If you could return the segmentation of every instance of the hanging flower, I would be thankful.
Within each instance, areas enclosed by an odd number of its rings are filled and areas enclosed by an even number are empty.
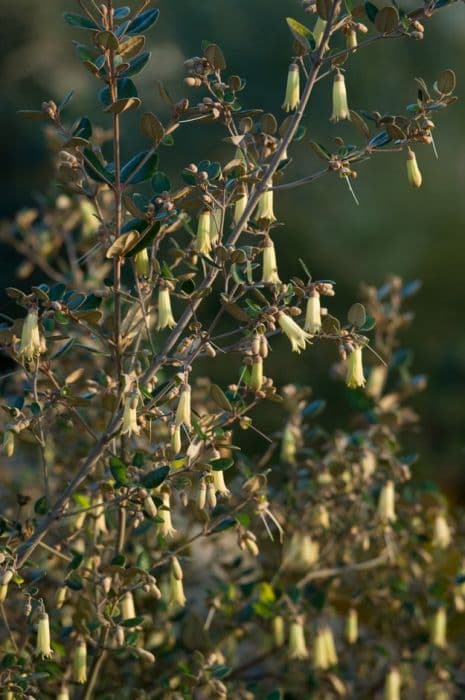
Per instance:
[[[262,283],[267,284],[277,284],[281,283],[278,272],[277,267],[276,253],[273,241],[268,235],[264,240],[263,251],[263,264]]]
[[[73,660],[73,671],[72,675],[74,683],[83,684],[87,682],[87,648],[85,640],[78,640],[77,644],[74,651]]]
[[[222,220],[223,216],[221,208],[217,207],[213,210],[211,216],[210,229],[209,233],[212,246],[218,243],[220,237],[220,233],[222,229]]]
[[[27,315],[23,323],[21,338],[19,349],[19,354],[22,359],[29,362],[38,357],[45,349],[40,333],[38,321],[38,314],[36,310],[30,310]]]
[[[274,211],[274,193],[271,185],[269,185],[267,190],[263,193],[260,196],[254,218],[256,222],[264,221],[269,224],[277,221]]]
[[[321,330],[322,325],[321,318],[321,309],[320,294],[315,290],[313,290],[310,295],[307,301],[305,323],[303,329],[313,335],[318,334]]]
[[[300,101],[300,74],[298,65],[296,63],[292,63],[289,68],[287,79],[285,98],[282,107],[286,112],[292,111],[296,109]]]
[[[366,382],[363,369],[362,346],[359,345],[354,348],[350,354],[348,359],[346,383],[349,388],[355,388],[364,387]]]
[[[331,629],[329,626],[325,626],[322,631],[325,649],[326,649],[326,655],[328,663],[328,667],[337,665],[338,661],[338,657],[333,634]]]
[[[134,600],[132,592],[127,591],[124,595],[120,603],[121,616],[123,621],[135,618],[136,614]]]
[[[189,384],[184,384],[181,388],[178,404],[175,416],[175,425],[178,426],[184,425],[190,430],[192,426],[191,419],[191,388]]]
[[[298,325],[290,316],[283,312],[280,312],[278,316],[278,322],[282,330],[291,342],[292,351],[299,353],[306,348],[306,343],[310,341],[311,336]]]
[[[121,434],[130,437],[133,435],[139,435],[141,429],[137,422],[137,409],[139,401],[138,392],[133,391],[128,393],[125,399],[123,414],[123,418]]]
[[[58,693],[56,697],[56,700],[70,700],[69,691],[68,687],[66,684],[62,684]]]
[[[446,648],[447,644],[447,615],[445,606],[440,606],[435,613],[431,624],[430,639],[430,644],[442,649]]]
[[[289,464],[293,464],[295,463],[297,448],[295,436],[291,426],[287,424],[283,432],[281,446],[280,457],[283,462]]]
[[[330,666],[329,660],[327,654],[327,650],[324,637],[324,632],[320,628],[317,632],[314,638],[313,647],[313,664],[315,669],[327,670]]]
[[[257,391],[261,389],[263,382],[263,358],[258,355],[253,358],[250,376],[250,380],[249,384],[251,388]]]
[[[320,45],[327,25],[327,21],[318,16],[313,31],[313,35],[315,42],[317,49]]]
[[[221,496],[226,497],[230,497],[230,492],[225,483],[224,476],[224,471],[220,470],[212,470],[213,482],[216,493],[217,491]]]
[[[2,448],[6,456],[9,457],[13,456],[15,448],[15,437],[13,431],[9,430],[5,430],[3,435]]]
[[[407,151],[407,173],[408,181],[411,186],[415,188],[420,188],[422,184],[422,175],[418,165],[415,153],[412,149],[408,148]]]
[[[156,329],[158,330],[162,330],[166,328],[172,328],[176,326],[176,322],[174,319],[172,312],[169,287],[165,285],[161,285],[158,294],[158,317]]]
[[[64,585],[57,588],[55,599],[55,607],[60,610],[63,606],[66,600],[68,589],[66,585]]]
[[[204,209],[199,214],[197,231],[196,244],[196,249],[200,254],[208,255],[211,250],[211,238],[210,234],[211,228],[211,214],[208,209]]]
[[[358,614],[356,608],[350,608],[346,620],[345,633],[346,639],[349,644],[355,644],[358,639]]]
[[[381,521],[386,524],[396,520],[395,507],[395,489],[393,481],[387,481],[380,492],[378,504],[378,515]]]
[[[134,258],[137,275],[141,277],[148,277],[150,270],[150,264],[147,247],[135,254]]]
[[[160,525],[160,531],[162,535],[166,538],[170,538],[175,535],[176,531],[172,524],[171,511],[171,497],[170,490],[167,488],[163,488],[161,493],[162,499],[163,508],[160,509],[159,514],[163,521]]]
[[[171,448],[174,454],[174,455],[178,455],[181,451],[182,446],[181,437],[181,431],[179,425],[175,425],[173,428],[171,438]]]
[[[152,518],[156,518],[158,514],[158,509],[151,495],[149,493],[144,499],[144,509],[151,519]]]
[[[337,71],[334,78],[333,87],[333,107],[331,119],[332,122],[338,122],[345,119],[350,119],[350,115],[347,98],[347,94],[344,75],[339,71]]]
[[[39,620],[37,630],[36,650],[35,654],[43,659],[52,657],[53,652],[50,645],[50,630],[49,617],[47,613],[41,612],[39,616]]]
[[[197,498],[197,506],[200,510],[204,510],[206,505],[206,500],[207,486],[205,478],[201,478],[199,482],[199,488]]]
[[[170,605],[177,607],[179,606],[184,607],[187,601],[187,600],[184,594],[183,581],[183,572],[179,560],[174,556],[171,563],[170,586]]]
[[[346,36],[346,44],[348,49],[350,50],[354,50],[357,48],[358,44],[357,34],[354,28],[352,27],[347,31]]]
[[[449,526],[446,519],[443,514],[438,514],[435,519],[434,524],[433,545],[439,548],[445,549],[450,545],[451,541],[451,534]]]
[[[401,676],[399,670],[394,667],[389,670],[385,680],[384,695],[385,700],[401,700],[400,692],[401,688]]]
[[[288,655],[290,659],[304,659],[308,658],[308,651],[306,646],[303,622],[301,618],[296,618],[290,623]]]
[[[233,224],[237,225],[243,215],[248,202],[248,196],[247,191],[245,187],[243,187],[239,196],[236,200],[234,205]]]
[[[284,645],[285,637],[285,630],[283,617],[280,615],[276,615],[273,619],[272,624],[274,644],[277,647],[281,647]]]

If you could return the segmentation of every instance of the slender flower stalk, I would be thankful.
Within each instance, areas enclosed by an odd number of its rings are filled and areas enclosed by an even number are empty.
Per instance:
[[[349,355],[347,366],[347,372],[346,383],[349,388],[357,388],[364,387],[366,382],[363,369],[362,346],[356,346]]]
[[[282,330],[291,342],[292,351],[299,353],[305,349],[306,345],[311,339],[311,335],[301,328],[290,316],[283,312],[280,312],[278,316],[278,322]]]
[[[206,255],[210,253],[212,245],[211,244],[211,213],[208,209],[204,209],[199,214],[197,231],[196,244],[196,250],[200,253]]]
[[[407,151],[407,160],[406,164],[407,170],[407,176],[409,184],[414,188],[420,188],[422,184],[422,175],[417,162],[416,155],[412,149],[408,148]]]
[[[304,326],[304,330],[313,335],[320,333],[322,325],[321,318],[321,309],[320,294],[314,289],[307,300],[306,310],[306,314]]]
[[[268,235],[264,240],[263,255],[263,263],[262,284],[280,284],[281,282],[278,272],[277,266],[276,253],[273,241]]]
[[[162,330],[166,328],[173,328],[176,326],[176,322],[173,316],[170,295],[170,291],[168,286],[163,285],[159,287],[158,298],[158,317],[156,329],[158,330]]]
[[[175,425],[178,426],[185,425],[189,430],[192,428],[191,409],[191,388],[189,384],[184,384],[181,388],[178,404],[175,416]]]
[[[35,654],[43,659],[52,657],[53,652],[50,645],[50,628],[49,617],[47,613],[41,612],[39,616],[39,620],[37,630],[36,650]]]
[[[271,185],[269,185],[267,190],[260,196],[254,218],[257,223],[263,221],[269,224],[277,221],[274,211],[274,193]]]
[[[295,110],[300,102],[300,74],[299,67],[296,63],[292,63],[289,68],[284,102],[282,108],[287,112]]]
[[[347,94],[344,75],[339,71],[337,71],[334,78],[333,87],[333,107],[331,121],[336,123],[341,120],[350,119],[350,114],[348,105]]]

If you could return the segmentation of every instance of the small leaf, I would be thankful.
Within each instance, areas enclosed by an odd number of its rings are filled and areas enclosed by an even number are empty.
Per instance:
[[[159,195],[164,192],[169,192],[171,189],[171,184],[169,179],[165,173],[161,172],[157,172],[154,176],[151,181],[152,190],[154,191],[155,195]]]
[[[145,44],[145,36],[136,36],[128,39],[126,41],[119,45],[118,55],[126,62],[138,55],[144,48]]]
[[[127,466],[119,458],[112,456],[109,461],[111,474],[115,480],[117,487],[126,485],[130,482],[127,475]]]
[[[74,591],[77,591],[82,590],[83,586],[82,581],[80,577],[74,574],[73,574],[66,579],[65,583],[67,587]]]
[[[374,23],[377,15],[378,13],[378,8],[372,3],[368,1],[366,2],[365,3],[365,11],[367,16],[370,21]]]
[[[142,115],[141,122],[141,129],[144,135],[153,141],[158,142],[162,140],[165,134],[165,130],[162,124],[156,115],[150,112],[149,112]]]
[[[369,130],[368,126],[365,121],[358,113],[353,110],[350,110],[350,120],[352,124],[356,127],[361,134],[367,138],[369,138]]]
[[[363,326],[367,318],[366,311],[363,305],[359,303],[354,303],[350,308],[348,312],[348,322],[354,326],[359,328]]]
[[[454,90],[456,86],[456,78],[455,73],[451,69],[447,69],[441,73],[436,83],[437,90],[442,94],[451,94]]]
[[[85,159],[84,166],[87,173],[94,181],[110,184],[114,183],[114,176],[103,164],[91,148],[84,148],[83,152]]]
[[[218,406],[229,412],[234,411],[231,404],[222,390],[218,385],[212,384],[210,388],[210,392],[213,399]]]
[[[97,46],[104,50],[108,49],[109,50],[117,51],[119,48],[119,41],[115,34],[111,31],[106,30],[98,33],[95,38],[95,42]]]
[[[313,44],[314,45],[314,40],[313,35],[310,29],[293,18],[287,17],[286,20],[288,26],[292,34],[299,45],[303,48],[305,52],[308,52]]]
[[[84,29],[89,29],[98,30],[99,28],[97,24],[96,24],[88,18],[79,14],[67,12],[63,15],[65,22],[69,25],[73,27]]]
[[[138,616],[136,617],[124,620],[119,623],[122,627],[129,628],[130,628],[142,625],[144,621],[144,617],[142,616]]]
[[[220,458],[209,461],[209,463],[214,471],[225,471],[233,466],[234,466],[234,460],[227,458]]]
[[[162,466],[142,476],[140,480],[142,485],[146,488],[150,489],[155,488],[162,484],[168,475],[170,471],[170,467],[166,466]]]
[[[121,173],[121,180],[124,184],[130,181],[131,184],[137,184],[148,180],[152,178],[157,170],[158,160],[158,156],[155,152],[149,155],[150,151],[142,151],[135,156],[127,163],[123,166]]]
[[[136,17],[129,25],[127,32],[129,34],[137,34],[146,30],[154,24],[157,20],[160,12],[159,9],[150,9],[144,12],[143,12]]]
[[[236,524],[236,520],[232,518],[228,517],[223,520],[210,531],[213,533],[217,533],[222,532],[235,526]]]
[[[204,56],[209,62],[215,70],[224,70],[226,67],[226,62],[222,51],[218,45],[214,44],[209,44],[204,51]]]
[[[120,99],[106,107],[104,111],[107,113],[118,114],[138,108],[141,104],[141,99],[134,97],[124,98]]]
[[[48,506],[47,497],[43,496],[37,500],[34,505],[34,512],[39,515],[45,515],[48,511]]]
[[[331,154],[321,145],[313,141],[312,140],[309,144],[312,149],[318,157],[322,158],[324,160],[331,160]]]
[[[135,231],[130,231],[130,232],[123,234],[116,239],[106,252],[106,258],[111,259],[109,258],[123,257],[137,244],[140,238],[139,232]]]
[[[374,22],[377,30],[382,34],[387,34],[393,31],[398,27],[399,23],[399,15],[395,7],[389,6],[385,6],[376,14]]]
[[[136,75],[140,73],[150,60],[151,56],[151,52],[145,52],[133,60],[131,62],[128,69],[124,73],[125,77],[131,77]]]

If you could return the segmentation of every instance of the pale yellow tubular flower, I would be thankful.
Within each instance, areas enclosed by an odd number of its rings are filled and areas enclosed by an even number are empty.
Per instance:
[[[274,193],[271,185],[269,185],[267,190],[262,194],[260,195],[257,207],[254,216],[254,221],[266,221],[268,224],[277,221],[274,211]]]
[[[263,360],[261,356],[255,356],[252,363],[250,377],[250,381],[249,386],[257,391],[262,387],[263,381]]]
[[[148,277],[150,270],[150,264],[147,247],[135,254],[134,259],[137,275],[141,277]]]
[[[346,383],[349,388],[360,388],[365,386],[366,382],[363,367],[362,346],[358,345],[352,350],[348,358],[347,365],[347,372]]]
[[[277,265],[276,253],[274,244],[271,238],[267,236],[264,241],[263,254],[263,262],[262,283],[267,284],[277,284],[281,283],[278,272]]]
[[[49,617],[46,612],[40,612],[37,630],[36,649],[35,653],[43,659],[52,657],[53,652],[50,643],[50,628]]]
[[[280,312],[278,316],[278,322],[282,330],[291,342],[292,351],[299,353],[305,349],[306,345],[311,339],[311,335],[305,331],[288,315],[284,312]]]
[[[184,384],[181,389],[175,416],[175,425],[179,426],[183,425],[190,429],[192,428],[191,408],[191,388],[189,384]]]
[[[163,517],[163,522],[159,524],[161,533],[164,537],[169,538],[173,537],[176,533],[176,531],[172,524],[171,511],[171,502],[170,491],[166,489],[163,489],[161,494],[163,506],[163,508],[159,510],[159,514],[162,519]]]
[[[348,612],[346,620],[345,633],[346,639],[349,644],[355,644],[358,640],[358,614],[356,608],[351,608]]]
[[[80,684],[86,683],[87,679],[87,648],[85,640],[78,640],[78,641],[74,650],[73,658],[72,677],[74,682]]]
[[[304,330],[313,335],[320,333],[322,325],[321,316],[321,309],[320,294],[314,289],[307,300],[306,310],[306,314],[304,326]]]
[[[123,620],[127,620],[132,619],[136,617],[136,613],[133,595],[131,591],[127,591],[124,595],[120,602],[120,606],[121,616]]]
[[[170,289],[166,286],[160,286],[158,294],[158,316],[156,330],[162,330],[166,328],[173,328],[176,326],[176,322],[173,316],[170,295]]]
[[[313,30],[313,36],[315,41],[316,49],[320,46],[323,36],[327,23],[327,21],[318,16]]]
[[[213,482],[216,493],[217,491],[221,496],[226,497],[230,497],[230,492],[225,483],[224,475],[224,471],[220,470],[212,470]]]
[[[389,480],[382,488],[380,492],[378,504],[378,515],[382,523],[387,524],[396,520],[395,507],[395,487],[393,481]]]
[[[236,201],[234,205],[233,222],[234,225],[237,225],[243,215],[248,202],[248,195],[246,190],[244,189]]]
[[[197,234],[195,247],[198,252],[207,255],[211,252],[211,214],[209,210],[205,209],[200,212],[198,220]]]
[[[174,607],[185,607],[187,600],[184,593],[183,581],[175,576],[173,571],[170,576],[170,605]]]
[[[38,321],[38,314],[36,310],[30,310],[27,315],[23,323],[19,352],[20,357],[27,361],[31,361],[35,358],[39,357],[44,348],[40,333]]]
[[[436,611],[431,622],[430,639],[430,644],[442,649],[446,648],[447,644],[447,614],[445,606],[440,606]]]
[[[273,619],[272,623],[273,635],[274,643],[276,647],[283,647],[285,640],[285,629],[283,617],[280,615],[276,615]]]
[[[291,622],[289,632],[289,639],[288,654],[290,659],[302,660],[308,658],[308,650],[306,645],[304,627],[303,622],[301,618],[297,618]]]
[[[282,107],[287,113],[296,109],[300,101],[300,74],[299,67],[296,63],[292,63],[289,68],[286,87],[285,98]]]
[[[348,105],[347,94],[344,75],[339,71],[337,71],[334,78],[333,87],[333,108],[331,118],[331,122],[338,122],[341,120],[350,119],[350,114]]]
[[[387,675],[385,680],[384,695],[384,700],[401,700],[401,677],[400,673],[398,669],[393,666],[389,671]]]
[[[418,165],[415,153],[412,149],[408,148],[407,151],[407,160],[406,164],[407,170],[407,175],[408,181],[411,186],[415,188],[420,188],[422,184],[422,175]]]
[[[141,429],[137,422],[137,409],[139,401],[139,397],[137,391],[133,391],[128,393],[125,399],[123,413],[123,417],[121,434],[130,437],[133,435],[139,435]]]
[[[448,547],[451,543],[452,538],[450,528],[444,515],[439,513],[435,518],[434,524],[433,543],[435,547],[444,549]]]

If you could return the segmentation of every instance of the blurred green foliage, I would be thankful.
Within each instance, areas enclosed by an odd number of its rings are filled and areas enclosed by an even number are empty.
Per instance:
[[[343,181],[324,178],[312,185],[282,193],[277,199],[277,215],[287,222],[276,242],[282,277],[300,273],[296,260],[302,256],[315,277],[337,280],[337,295],[330,305],[340,314],[356,299],[358,282],[379,283],[388,272],[423,280],[423,289],[415,302],[416,321],[406,342],[414,349],[415,370],[430,375],[430,388],[417,402],[425,428],[418,438],[421,473],[441,480],[455,497],[465,499],[464,452],[465,399],[465,313],[462,288],[465,241],[463,230],[465,199],[462,195],[465,168],[464,147],[465,100],[438,117],[435,137],[440,157],[438,164],[430,146],[417,151],[425,183],[419,191],[412,191],[406,182],[404,154],[385,154],[362,165],[354,185],[361,205],[357,207]],[[9,215],[34,201],[34,192],[43,192],[52,174],[45,143],[38,125],[17,119],[16,109],[36,109],[44,99],[60,100],[71,87],[77,92],[68,110],[68,118],[87,114],[104,125],[108,117],[99,113],[94,79],[82,69],[71,45],[77,34],[62,22],[62,12],[76,9],[73,0],[54,1],[19,0],[3,4],[0,32],[2,88],[1,133],[1,215]],[[154,60],[138,81],[147,107],[163,118],[166,109],[158,93],[157,80],[162,80],[175,100],[187,96],[197,102],[197,92],[184,87],[184,59],[199,53],[203,38],[220,43],[232,71],[248,79],[248,85],[242,101],[244,107],[259,104],[279,115],[292,43],[284,18],[289,15],[305,22],[313,22],[296,0],[201,0],[162,0],[159,4],[162,12],[151,48]],[[428,22],[424,41],[382,41],[356,54],[349,63],[346,77],[350,104],[356,109],[401,112],[416,96],[415,77],[422,76],[430,86],[444,68],[456,69],[459,97],[465,84],[465,45],[463,41],[463,6],[455,5]],[[349,398],[346,392],[327,380],[327,367],[333,358],[325,348],[306,352],[307,362],[293,362],[286,345],[272,355],[270,372],[278,385],[293,379],[313,384],[316,395],[329,392],[329,420],[343,422]],[[193,124],[176,139],[176,148],[163,151],[163,169],[171,173],[200,158],[228,159],[232,154],[218,126],[216,142],[210,138],[215,128]],[[358,138],[351,124],[330,125],[330,84],[324,80],[317,88],[305,121],[309,137],[329,145],[339,133],[348,141]],[[309,147],[302,146],[291,168],[296,178],[322,167]],[[127,152],[134,150],[140,137],[137,114],[126,117]],[[3,249],[0,266],[4,287],[14,282],[13,254]],[[416,6],[408,1],[405,10]]]

